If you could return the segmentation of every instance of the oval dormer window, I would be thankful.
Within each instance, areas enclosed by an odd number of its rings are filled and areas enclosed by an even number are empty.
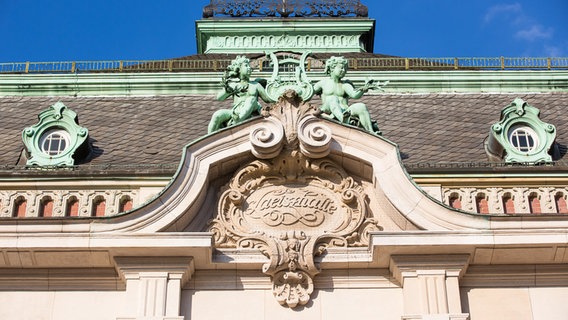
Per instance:
[[[522,153],[531,153],[537,148],[539,144],[538,137],[535,131],[531,128],[525,125],[521,125],[517,126],[513,126],[509,131],[509,141],[512,146],[518,151]]]
[[[50,156],[56,156],[62,154],[69,147],[70,143],[70,137],[68,132],[62,129],[57,128],[49,130],[42,134],[40,141],[40,148],[43,153]]]

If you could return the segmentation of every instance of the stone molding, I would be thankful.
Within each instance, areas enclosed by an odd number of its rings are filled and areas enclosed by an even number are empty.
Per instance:
[[[460,282],[462,287],[474,287],[478,288],[485,287],[499,287],[503,288],[512,287],[558,287],[563,286],[568,287],[568,271],[565,264],[529,264],[527,265],[490,265],[470,266],[467,273]]]
[[[537,219],[522,219],[508,222],[517,229],[462,231],[435,231],[390,232],[384,231],[371,233],[372,246],[381,252],[375,261],[377,267],[387,267],[391,265],[390,257],[394,255],[402,255],[406,256],[417,255],[470,255],[472,265],[529,265],[564,264],[568,263],[567,247],[568,233],[565,227],[560,227],[555,230],[542,226]],[[504,223],[512,217],[506,217],[498,221]],[[536,229],[540,224],[541,228]]]
[[[271,280],[264,275],[261,271],[253,270],[242,270],[197,270],[194,275],[185,288],[195,290],[216,290],[220,289],[229,290],[270,290],[272,286]],[[360,269],[355,269],[346,267],[345,269],[337,269],[323,270],[314,280],[314,286],[318,289],[338,289],[361,288],[400,288],[387,269],[376,269],[372,268]]]
[[[5,291],[14,290],[22,291],[26,290],[41,291],[55,290],[60,291],[87,290],[124,290],[125,286],[123,282],[118,279],[114,268],[84,268],[70,267],[68,268],[0,268],[0,289]]]

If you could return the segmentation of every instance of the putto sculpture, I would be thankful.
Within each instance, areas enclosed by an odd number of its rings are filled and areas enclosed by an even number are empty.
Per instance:
[[[349,98],[357,99],[362,97],[364,93],[372,89],[381,89],[380,84],[372,80],[368,80],[362,88],[355,89],[352,83],[343,79],[346,73],[348,65],[348,61],[343,57],[337,57],[333,56],[326,61],[325,68],[325,72],[329,77],[319,81],[314,85],[314,93],[320,95],[322,100],[321,109],[324,115],[340,122],[359,126],[370,132],[381,134],[376,123],[371,120],[369,112],[365,104],[361,103],[355,103],[349,106],[348,101]]]
[[[255,112],[259,112],[262,107],[258,101],[258,97],[262,98],[265,102],[276,102],[267,95],[265,90],[261,83],[255,80],[250,80],[252,70],[249,59],[243,56],[237,56],[227,68],[222,80],[223,90],[217,96],[217,100],[224,100],[232,96],[234,100],[232,109],[222,109],[215,112],[212,117],[208,126],[208,134],[225,127],[239,123],[251,117]]]
[[[322,103],[320,107],[323,117],[362,128],[369,132],[380,135],[376,121],[372,121],[367,106],[363,103],[356,103],[349,105],[349,99],[357,99],[370,90],[381,90],[389,81],[381,83],[370,79],[361,87],[356,89],[350,81],[344,79],[348,65],[348,60],[343,57],[330,57],[325,64],[325,71],[327,78],[317,81],[314,85],[308,78],[304,67],[309,52],[305,52],[299,59],[286,58],[282,61],[292,65],[296,70],[291,79],[283,79],[279,71],[282,66],[275,53],[270,52],[266,54],[271,60],[274,71],[271,79],[250,79],[252,70],[249,59],[243,56],[237,56],[228,67],[222,79],[223,90],[217,95],[217,100],[224,100],[232,96],[234,100],[232,109],[220,109],[214,113],[208,126],[208,133],[214,132],[222,128],[240,123],[260,113],[262,107],[258,100],[259,96],[264,102],[271,103],[276,102],[285,91],[290,90],[295,91],[300,99],[307,102],[316,94],[321,96]]]

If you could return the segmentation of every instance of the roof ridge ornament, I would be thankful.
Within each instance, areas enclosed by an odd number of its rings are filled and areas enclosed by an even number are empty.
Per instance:
[[[358,0],[258,0],[254,1],[246,0],[211,0],[209,4],[203,8],[203,18],[210,18],[218,16],[243,17],[281,17],[285,18],[290,17],[343,17],[347,16],[364,17],[368,17],[368,8]]]

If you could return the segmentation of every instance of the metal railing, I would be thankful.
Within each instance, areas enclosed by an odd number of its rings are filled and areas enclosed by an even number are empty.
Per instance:
[[[367,70],[380,69],[413,70],[554,70],[568,69],[568,57],[543,58],[511,57],[496,57],[470,58],[466,57],[458,58],[398,58],[356,58],[350,59],[350,67],[354,69],[363,69]]]
[[[568,70],[568,57],[541,58],[513,57],[456,58],[409,58],[387,57],[348,58],[350,68],[354,70]],[[194,59],[190,60],[130,60],[108,61],[75,61],[53,62],[30,62],[0,63],[0,73],[30,74],[55,73],[90,73],[107,72],[111,73],[124,72],[163,72],[222,71],[231,63],[230,59]],[[308,58],[307,71],[321,71],[325,65],[324,60]],[[262,65],[263,58],[251,61],[252,66],[257,68]],[[313,63],[315,59],[319,63]]]

